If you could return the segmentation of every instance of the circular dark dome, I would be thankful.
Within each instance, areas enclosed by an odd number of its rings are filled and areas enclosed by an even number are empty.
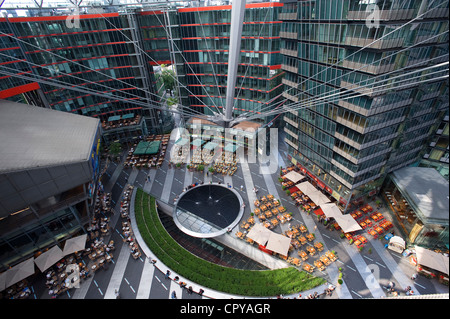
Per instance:
[[[174,212],[174,220],[178,227],[184,232],[195,237],[214,237],[222,234],[226,232],[228,228],[234,227],[239,221],[243,214],[242,199],[238,193],[233,189],[220,184],[206,184],[191,188],[181,195],[176,204]]]

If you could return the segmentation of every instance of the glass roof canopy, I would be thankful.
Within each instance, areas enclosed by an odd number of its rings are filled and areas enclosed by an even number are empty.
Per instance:
[[[244,211],[242,198],[235,190],[224,185],[214,183],[192,187],[181,195],[176,204],[173,215],[174,221],[178,228],[188,235],[199,238],[210,238],[222,235],[239,223]]]

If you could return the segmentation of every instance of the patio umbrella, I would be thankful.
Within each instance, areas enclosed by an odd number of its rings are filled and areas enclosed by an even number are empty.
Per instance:
[[[247,237],[264,246],[267,242],[272,232],[260,224],[255,224],[248,233]]]
[[[55,246],[39,256],[35,259],[35,262],[39,269],[43,272],[48,268],[57,262],[64,257],[62,250],[57,246],[55,244]]]
[[[284,256],[288,256],[289,246],[290,248],[291,239],[285,236],[272,232],[269,238],[267,245],[266,244],[266,249],[276,252]]]
[[[6,288],[22,280],[35,273],[34,261],[34,257],[33,257],[23,262],[22,262],[8,270],[4,273],[5,278],[5,288]]]
[[[86,247],[87,234],[84,234],[79,236],[71,238],[67,240],[66,240],[63,251],[63,255],[65,256],[72,253],[79,251],[85,250],[86,249],[85,245]]]

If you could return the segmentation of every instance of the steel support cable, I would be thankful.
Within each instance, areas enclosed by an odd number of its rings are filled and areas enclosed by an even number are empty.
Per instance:
[[[320,84],[305,91],[303,91],[292,97],[297,97],[301,95],[324,85],[329,84],[333,81],[337,80],[355,72],[360,71],[369,67],[373,64],[380,62],[391,57],[400,53],[411,49],[419,45],[428,41],[433,38],[441,36],[446,33],[448,33],[448,30],[433,36],[432,37],[405,48],[385,57],[379,59],[363,66],[341,75],[333,79]],[[382,74],[377,76],[384,76],[391,73],[396,72],[403,69],[407,69],[412,67],[415,65],[410,65],[393,71],[391,72]],[[272,102],[281,95],[281,94],[276,97],[267,103]],[[267,105],[266,109],[270,109],[272,107]],[[433,58],[428,61],[434,60],[436,58]],[[294,102],[290,104],[294,104],[298,102]],[[422,62],[417,64],[424,64]],[[284,92],[290,91],[291,89],[288,90]],[[292,88],[293,90],[297,88]]]
[[[391,31],[377,39],[368,44],[364,46],[360,49],[356,51],[342,59],[328,66],[323,70],[311,76],[302,82],[296,85],[300,86],[309,80],[324,72],[330,68],[337,65],[352,56],[358,53],[374,44],[395,32],[412,23],[416,20],[421,18],[423,16],[436,9],[437,8],[432,8],[421,14],[407,22],[401,25],[397,28]],[[293,89],[298,89],[296,88],[292,88],[288,90],[286,91],[289,91]],[[437,1],[438,0],[433,0],[433,2]],[[448,2],[448,0],[447,0],[443,3]],[[433,5],[431,3],[429,6]]]
[[[356,92],[345,96],[337,96],[330,100],[326,100],[330,97],[321,97],[319,98],[315,97],[309,102],[302,103],[296,106],[296,108],[292,108],[288,106],[283,107],[284,111],[280,112],[283,113],[293,111],[298,111],[302,109],[309,108],[316,106],[322,103],[334,103],[338,101],[343,100],[351,99],[356,97],[367,96],[367,94],[376,94],[388,92],[394,89],[406,88],[411,87],[416,85],[444,79],[448,78],[448,74],[442,76],[425,80],[421,80],[417,82],[412,83],[408,83],[404,85],[393,87],[391,83],[383,85],[375,88],[378,89],[371,92],[360,93]],[[396,82],[395,85],[404,82],[411,82],[417,78],[421,78],[425,77],[429,75],[440,73],[448,71],[449,70],[440,70],[425,75],[421,75],[411,78]],[[268,112],[268,116],[275,114],[280,114],[274,111],[272,112]],[[371,90],[371,87],[366,89]],[[255,117],[250,117],[251,120]],[[386,87],[388,88],[381,88]]]
[[[5,75],[14,77],[26,80],[45,84],[66,89],[98,96],[105,98],[109,100],[118,100],[124,102],[130,103],[148,108],[151,108],[163,111],[184,115],[192,116],[193,114],[185,113],[148,104],[144,102],[138,102],[134,100],[130,100],[126,98],[121,96],[117,96],[113,94],[106,94],[95,90],[91,90],[86,88],[81,88],[77,86],[69,86],[68,87],[69,83],[52,80],[51,81],[46,77],[32,73],[28,75],[14,73],[1,70],[0,69],[0,73]],[[17,71],[16,69],[10,68],[3,65],[0,65],[1,68],[8,69],[13,71]],[[144,100],[146,98],[140,97]],[[203,114],[199,114],[199,116]],[[207,119],[206,117],[203,118]]]
[[[138,97],[147,101],[151,102],[155,104],[159,104],[163,106],[163,102],[156,101],[137,95],[124,91],[119,90],[121,89],[110,87],[101,83],[89,81],[87,79],[78,77],[71,74],[63,73],[64,76],[66,76],[84,81],[83,86],[86,82],[87,83],[103,87],[111,90],[112,91],[117,91],[121,93],[126,94],[133,97]],[[22,62],[24,62],[31,65],[52,71],[53,70],[55,70],[50,67],[44,66],[42,66],[26,60]],[[17,60],[17,57],[10,56],[2,53],[0,53],[0,55],[9,58],[13,60]],[[64,81],[57,81],[59,82],[67,84],[72,84]],[[95,89],[91,89],[94,90],[95,92]],[[132,88],[134,87],[129,87]],[[108,92],[103,92],[106,93]]]
[[[243,77],[237,94],[236,95],[236,99],[233,104],[233,111],[236,106],[237,100],[237,99],[239,96],[241,91],[249,69],[253,58],[251,55],[249,63],[247,63],[247,66]],[[258,38],[260,38],[265,25],[265,23],[267,20],[267,18],[271,8],[267,8],[267,12],[264,18],[264,20],[259,29]]]
[[[376,76],[369,79],[366,79],[356,83],[352,83],[349,85],[358,85],[379,78],[383,78],[388,75],[400,72],[401,71],[409,69],[415,66],[425,64],[422,62],[418,62],[418,63],[407,66],[393,71]],[[309,100],[313,100],[322,96],[328,94],[345,89],[352,89],[348,85],[343,87],[339,87],[324,93],[317,95],[312,96],[307,99],[301,102],[308,102]],[[429,68],[433,68],[440,65],[438,64],[426,68],[418,69],[413,71],[413,73],[422,72]],[[394,78],[387,78],[380,82],[370,83],[362,86],[362,87],[379,83],[386,81],[392,80]],[[429,59],[428,62],[438,59],[442,59],[444,56],[448,56],[448,53],[437,57]],[[316,89],[325,84],[321,84],[306,91],[302,92],[304,94],[308,92],[313,89]],[[295,107],[300,102],[294,102],[285,106],[289,107],[291,106]],[[399,76],[404,76],[403,74]]]
[[[208,53],[209,58],[211,62],[213,61],[211,57],[211,53],[208,46],[207,42],[206,35],[203,25],[203,23],[197,6],[197,14],[202,30],[203,36],[205,41],[205,45]],[[218,96],[221,96],[220,90],[217,78],[216,73],[214,69],[214,65],[212,63],[211,66],[214,78],[215,81],[218,94]],[[217,109],[218,113],[223,114],[221,115],[225,114],[219,110],[221,109]]]
[[[331,65],[327,66],[324,70],[316,73],[300,83],[297,84],[297,87],[293,87],[285,91],[286,92],[293,90],[298,90],[299,85],[300,86],[309,80],[315,77],[324,72],[330,68],[337,65],[352,56],[367,48],[377,42],[388,36],[393,33],[399,30],[425,15],[432,11],[438,7],[432,8],[421,14],[409,21],[403,24],[402,25],[370,43],[364,46],[360,49],[340,60]],[[294,97],[301,95],[303,93],[296,94]],[[428,38],[427,40],[422,41],[420,43],[425,42],[430,40]],[[400,50],[393,54],[396,54],[404,50]],[[336,79],[325,82],[327,83]],[[411,47],[418,45],[419,43],[412,46]],[[278,96],[273,99],[278,98],[280,96]],[[355,72],[355,70],[349,73]],[[431,2],[430,6],[433,4]],[[444,3],[449,1],[447,0]],[[444,33],[449,31],[445,31]],[[435,2],[436,0],[432,1]],[[371,62],[374,63],[376,62]],[[365,66],[366,67],[369,65]]]
[[[325,95],[333,94],[333,92],[338,92],[344,89],[349,90],[353,90],[352,86],[361,84],[379,78],[384,78],[388,75],[397,73],[401,71],[410,69],[412,67],[419,65],[423,65],[423,62],[418,62],[418,63],[399,69],[367,79],[361,81],[356,83],[350,83],[349,86],[339,87],[323,93],[318,95],[314,95],[307,99],[302,101],[301,103],[308,102],[315,99],[320,98]],[[405,76],[404,74],[402,75],[398,75],[394,77],[384,79],[377,82],[366,84],[361,86],[361,88],[365,88],[363,87],[381,83],[385,81],[390,81],[396,78]],[[423,72],[431,68],[439,67],[443,65],[442,63],[411,71],[411,73]],[[428,60],[427,62],[434,60],[439,60],[448,55],[448,53]],[[294,107],[300,103],[298,102],[294,102],[292,103],[285,106],[287,107]],[[322,84],[311,89],[317,89],[317,87],[324,85]],[[303,94],[310,91],[310,90],[303,92]]]
[[[34,48],[39,49],[39,50],[50,54],[60,58],[68,62],[89,70],[100,74],[108,78],[112,79],[128,86],[160,98],[157,94],[148,91],[142,88],[137,87],[132,85],[132,84],[119,80],[107,74],[91,68],[75,61],[73,61],[55,53],[43,48],[18,38],[9,34],[3,33],[5,32],[0,31],[0,34],[7,36]],[[30,62],[28,61],[22,61],[25,62]]]
[[[175,77],[172,74],[168,73],[175,81],[184,88],[191,94],[199,100],[203,105],[209,109],[214,113],[210,107],[199,98],[196,96],[185,86]],[[136,47],[140,50],[153,62],[159,66],[161,66],[160,64],[149,55],[136,43]],[[102,15],[104,14],[100,14],[103,18],[125,37],[130,41],[135,42],[130,39],[120,30],[111,22]],[[162,26],[163,25],[161,21],[159,19],[155,13],[155,15]],[[163,27],[165,31],[167,35],[167,29]],[[150,10],[154,12],[156,11],[154,10]]]
[[[173,40],[174,39],[170,36],[173,44],[176,48],[186,64],[192,72],[197,80],[202,86],[202,87],[206,94],[212,102],[212,105],[213,103],[215,109],[218,110],[218,108],[214,101],[202,83],[197,76],[197,75],[192,68],[182,53],[180,49]],[[210,110],[213,114],[216,113],[210,107],[194,94],[184,85],[174,77],[173,77],[180,85],[195,97]],[[155,14],[155,16],[165,31],[168,37],[169,37],[169,32],[168,34],[167,29],[164,25],[159,18],[157,14]],[[146,56],[148,57],[154,62],[159,65],[159,64],[144,51],[143,51]],[[154,12],[157,10],[149,10]]]
[[[288,109],[294,111],[301,109],[303,109],[305,105],[315,106],[322,103],[334,103],[336,98],[338,102],[340,99],[346,97],[350,94],[356,90],[349,88],[343,93],[339,93],[340,89],[335,90],[331,92],[327,92],[317,96],[313,96],[310,98],[301,102],[288,105],[283,108]],[[435,73],[448,72],[448,68],[443,70],[438,70],[438,71],[426,74],[422,74],[402,81],[398,81],[384,85],[380,85],[379,87],[383,87],[389,85],[391,86],[405,81],[410,81],[415,78],[426,77],[435,74]],[[423,72],[429,69],[439,67],[443,67],[444,65],[448,65],[448,62],[444,62],[427,68],[415,70],[409,73],[395,76],[396,78],[403,77],[419,72]],[[393,78],[388,78],[369,84],[371,85],[358,86],[357,89],[365,88],[370,90],[374,88],[373,85],[382,83],[388,81],[392,81]],[[327,100],[332,97],[335,96],[332,100]],[[366,82],[369,80],[364,80],[360,82]],[[443,57],[441,55],[435,59]],[[317,101],[324,99],[326,101]],[[444,56],[449,54],[445,54]],[[355,85],[360,83],[356,83]],[[339,91],[336,93],[334,92]]]

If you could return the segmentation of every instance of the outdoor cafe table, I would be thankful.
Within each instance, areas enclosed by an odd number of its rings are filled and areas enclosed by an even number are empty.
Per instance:
[[[273,226],[277,226],[279,222],[278,221],[276,218],[273,218],[271,221],[271,222]]]
[[[313,241],[315,238],[313,234],[310,233],[306,235],[306,236],[308,240],[309,241]]]
[[[274,196],[270,194],[267,196],[268,201],[269,200],[273,200],[274,198]]]
[[[284,213],[283,216],[286,220],[290,221],[292,218],[292,216],[290,214],[286,213]]]
[[[330,264],[331,264],[331,262],[329,258],[323,255],[321,256],[319,257],[321,258],[319,258],[321,262],[327,266]]]
[[[253,224],[254,223],[254,219],[255,218],[251,217],[247,220],[249,222],[247,223]]]
[[[266,211],[267,210],[267,206],[265,205],[261,205],[260,207],[261,211]]]
[[[296,266],[300,266],[300,260],[297,258],[293,258],[292,263]]]
[[[300,231],[303,233],[307,231],[307,229],[304,225],[300,225]]]
[[[277,212],[279,212],[277,208],[274,208],[270,211],[273,212],[271,213],[275,215],[279,213]]]
[[[260,206],[260,204],[259,200],[255,200],[254,203],[255,206],[258,207]]]
[[[243,233],[239,231],[239,232],[236,233],[236,235],[237,237],[242,239],[243,237],[244,239],[244,234]]]
[[[377,226],[373,229],[379,234],[383,233],[384,229],[378,226]]]
[[[314,248],[314,247],[309,246],[308,248],[307,246],[307,251],[309,252],[311,256],[315,255],[316,251]]]
[[[304,263],[303,266],[303,270],[308,271],[306,272],[312,273],[314,268],[314,267],[306,263]]]
[[[322,243],[318,242],[317,241],[314,245],[314,246],[318,251],[322,251],[324,248]]]
[[[305,251],[302,250],[298,252],[298,254],[302,259],[304,261],[308,259],[308,255],[307,254]]]
[[[378,233],[373,229],[371,229],[370,231],[369,229],[369,234],[372,236],[377,237]]]
[[[259,208],[255,208],[254,213],[254,214],[258,216],[260,213],[261,212]]]
[[[283,206],[282,206],[278,208],[279,212],[282,213],[286,211],[286,208]]]
[[[301,245],[307,244],[306,243],[307,241],[305,237],[303,236],[302,236],[298,238],[300,241]]]
[[[282,215],[278,215],[277,217],[280,221],[282,223],[286,222],[286,220],[284,216]]]
[[[323,264],[320,260],[316,260],[315,259],[314,264],[319,270],[324,270],[325,268]]]
[[[332,252],[328,251],[325,253],[325,256],[331,260],[331,261],[335,261],[337,258]]]
[[[264,195],[262,198],[261,196],[261,201],[264,202],[268,201],[267,200],[267,199]]]
[[[265,212],[265,216],[268,218],[271,218],[272,216],[272,214],[270,210],[268,210]]]

